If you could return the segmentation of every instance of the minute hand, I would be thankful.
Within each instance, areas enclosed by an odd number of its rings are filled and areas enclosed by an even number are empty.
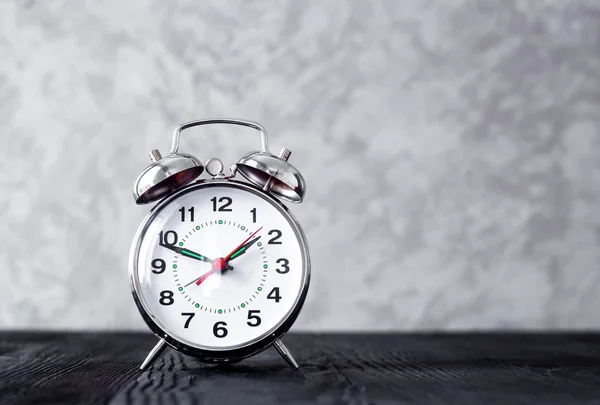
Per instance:
[[[246,253],[249,248],[258,241],[261,237],[262,236],[258,236],[240,247],[239,249],[230,256],[229,260],[233,260]]]
[[[172,245],[161,244],[161,246],[171,250],[184,256],[192,258],[201,261],[209,263],[214,263],[214,259],[212,259],[188,249]],[[228,266],[227,269],[232,271],[233,267],[232,266]]]

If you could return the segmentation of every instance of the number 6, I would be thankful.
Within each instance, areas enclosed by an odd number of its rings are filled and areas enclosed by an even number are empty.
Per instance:
[[[225,327],[228,324],[222,321],[217,321],[219,322],[216,322],[213,328],[213,333],[215,337],[219,338],[223,338],[227,336],[228,332]]]

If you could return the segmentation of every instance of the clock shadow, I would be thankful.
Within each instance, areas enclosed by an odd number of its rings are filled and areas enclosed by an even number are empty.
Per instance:
[[[203,363],[195,359],[190,359],[181,365],[181,371],[198,376],[204,377],[208,374],[213,378],[248,378],[249,376],[261,374],[261,379],[270,378],[283,378],[288,379],[294,376],[301,376],[300,371],[292,369],[282,358],[276,358],[274,355],[273,358],[256,358],[246,359],[236,363],[220,364],[211,364]]]
[[[340,375],[340,371],[323,352],[303,350],[299,347],[295,347],[296,359],[300,365],[299,369],[293,370],[274,348],[269,348],[254,356],[235,363],[227,364],[208,364],[174,350],[167,349],[161,357],[147,370],[128,386],[127,392],[140,392],[148,398],[158,398],[167,403],[197,403],[198,398],[202,398],[205,403],[257,403],[251,399],[261,398],[263,402],[275,403],[304,402],[309,403],[318,402],[322,393],[337,390],[346,391],[348,382]]]
[[[185,375],[189,378],[206,380],[241,379],[247,379],[259,375],[261,380],[272,378],[276,380],[304,379],[302,368],[294,371],[274,349],[270,348],[265,351],[252,357],[237,362],[224,364],[216,364],[204,363],[195,358],[185,355],[174,350],[167,350],[161,358],[149,369],[147,373],[164,376],[176,374],[180,376]]]

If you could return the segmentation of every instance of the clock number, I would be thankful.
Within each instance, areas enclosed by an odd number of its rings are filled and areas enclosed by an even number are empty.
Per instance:
[[[225,327],[228,324],[222,321],[219,321],[214,324],[213,331],[214,336],[218,338],[223,338],[227,336],[228,332]]]
[[[277,267],[276,272],[280,274],[284,274],[288,273],[290,269],[289,266],[289,260],[285,258],[281,258],[277,260],[276,263],[280,264],[282,268],[278,268]]]
[[[281,297],[279,294],[279,287],[274,287],[271,291],[267,296],[268,299],[274,299],[277,304],[281,299]]]
[[[178,210],[181,214],[181,221],[184,222],[185,222],[186,218],[185,220],[186,214],[185,215],[186,210],[185,207],[182,207]],[[194,222],[194,207],[192,207],[187,210],[189,212],[190,216],[190,222]]]
[[[253,223],[256,223],[256,208],[253,208],[253,209],[249,211],[252,213],[253,217]]]
[[[233,210],[230,208],[226,208],[229,207],[232,203],[232,199],[229,197],[222,197],[218,199],[219,204],[220,203],[225,203],[219,207],[217,207],[217,198],[213,197],[211,200],[213,204],[213,211],[227,212],[231,212]]]
[[[249,310],[248,313],[248,320],[247,324],[252,327],[256,327],[260,325],[261,323],[261,318],[256,314],[260,314],[260,310]],[[251,322],[251,321],[255,321],[256,322]]]
[[[151,263],[151,264],[153,268],[152,272],[155,274],[161,274],[165,271],[166,267],[166,262],[162,259],[154,259]]]
[[[278,245],[282,244],[282,242],[278,240],[281,238],[282,234],[282,232],[281,231],[277,229],[272,229],[274,230],[269,231],[268,235],[271,236],[271,235],[275,235],[274,237],[269,240],[268,244],[278,244]]]
[[[187,316],[188,317],[184,324],[184,329],[186,329],[188,328],[190,323],[192,319],[195,315],[195,313],[184,313],[180,314],[183,316]]]
[[[172,231],[168,231],[164,232],[162,230],[159,234],[160,245],[168,245],[172,246],[177,244],[178,240],[178,236],[176,232],[171,230]]]
[[[169,290],[165,290],[160,293],[160,296],[159,303],[166,306],[171,305],[174,303],[173,292]]]

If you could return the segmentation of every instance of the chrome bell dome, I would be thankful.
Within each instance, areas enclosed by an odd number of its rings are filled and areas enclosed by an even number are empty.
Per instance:
[[[252,152],[244,156],[236,165],[236,169],[247,179],[264,190],[290,202],[298,203],[302,202],[305,194],[306,186],[305,180],[298,170],[287,161],[291,154],[290,150],[283,148],[278,157],[268,152]]]
[[[146,204],[160,199],[170,194],[193,181],[203,172],[204,167],[200,161],[195,157],[191,155],[179,153],[172,153],[163,158],[158,150],[154,150],[149,154],[153,163],[149,166],[139,175],[134,184],[133,194],[136,204]]]

